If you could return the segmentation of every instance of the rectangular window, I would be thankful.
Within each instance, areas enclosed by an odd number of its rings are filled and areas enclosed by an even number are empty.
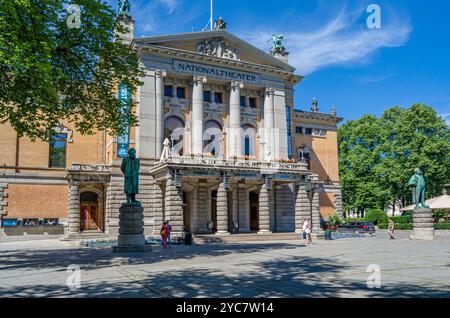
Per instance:
[[[250,140],[249,136],[246,136],[245,139],[245,143],[244,150],[245,156],[250,156]]]
[[[312,128],[306,128],[305,130],[305,134],[308,135],[312,135]]]
[[[240,99],[240,105],[241,107],[245,107],[246,105],[246,98],[245,96],[241,96]]]
[[[66,154],[67,138],[67,134],[57,134],[52,136],[50,141],[49,164],[49,168],[66,168]]]
[[[223,94],[221,93],[215,93],[214,95],[214,99],[215,103],[220,104],[224,103],[223,102]]]
[[[186,99],[186,91],[185,87],[177,87],[177,98],[182,99]]]
[[[259,107],[257,105],[257,98],[253,97],[252,96],[249,100],[249,105],[251,108],[255,108]]]
[[[172,86],[170,86],[166,85],[164,88],[164,96],[167,97],[172,97]]]
[[[203,95],[204,102],[211,102],[210,95],[210,91],[205,91],[204,90]]]
[[[296,127],[295,129],[295,133],[298,134],[302,134],[303,132],[303,128],[301,127]]]

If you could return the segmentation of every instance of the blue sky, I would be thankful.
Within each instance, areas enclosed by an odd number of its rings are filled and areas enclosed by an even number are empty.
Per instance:
[[[228,24],[227,30],[266,51],[271,47],[268,41],[273,33],[283,34],[286,39],[285,45],[290,54],[290,64],[297,68],[296,73],[305,76],[304,81],[296,87],[295,100],[296,108],[309,110],[314,97],[318,98],[320,111],[329,112],[332,104],[336,105],[338,115],[348,119],[355,119],[366,113],[381,115],[384,109],[396,105],[407,107],[416,102],[422,102],[431,106],[450,123],[450,0],[347,0],[276,0],[214,0],[215,18],[222,16]],[[209,0],[131,0],[132,14],[136,21],[136,37],[200,31],[209,23]],[[371,2],[381,6],[381,29],[368,29],[366,21],[370,14],[365,11]],[[115,4],[114,0],[108,2]]]

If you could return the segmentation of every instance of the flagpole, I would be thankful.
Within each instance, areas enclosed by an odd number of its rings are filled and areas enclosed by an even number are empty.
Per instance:
[[[213,30],[213,26],[214,28],[213,23],[213,0],[211,0],[210,3],[211,10],[210,11],[211,15],[210,16],[210,28],[212,32]]]

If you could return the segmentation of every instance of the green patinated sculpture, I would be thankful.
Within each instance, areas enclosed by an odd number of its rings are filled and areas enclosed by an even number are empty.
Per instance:
[[[140,163],[140,159],[136,158],[136,150],[132,148],[128,152],[128,157],[123,159],[121,166],[121,170],[125,177],[124,186],[124,191],[126,195],[127,199],[127,204],[140,205],[140,202],[136,200],[136,196],[139,192],[139,179]]]
[[[283,45],[284,36],[283,35],[273,34],[271,42],[272,42],[272,47],[271,52],[272,54],[279,53],[283,53],[285,52],[285,48]]]
[[[421,169],[417,168],[416,170],[415,168],[415,174],[410,178],[409,182],[409,186],[413,187],[413,203],[417,204],[416,205],[416,208],[429,208],[426,204],[426,199],[425,194],[426,186],[425,179],[423,175],[423,171]]]
[[[124,14],[129,15],[131,10],[131,8],[130,4],[128,0],[118,0],[118,14]]]

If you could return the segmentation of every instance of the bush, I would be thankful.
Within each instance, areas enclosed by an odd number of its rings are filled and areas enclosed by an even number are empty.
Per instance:
[[[436,231],[437,230],[450,230],[450,223],[439,223],[434,225]]]
[[[395,224],[395,230],[413,230],[413,224]],[[388,229],[389,225],[388,223],[382,223],[378,224],[378,229],[383,230],[384,230]]]
[[[372,210],[368,210],[365,216],[365,221],[370,222],[371,222],[375,225],[382,222],[378,222],[381,220],[386,218],[387,216],[385,212],[379,209],[370,209]]]
[[[403,215],[405,216],[394,217],[390,218],[394,221],[395,224],[408,224],[413,223],[413,217],[410,215]]]
[[[366,220],[363,218],[347,218],[345,219],[344,220],[345,223],[354,222],[362,222]]]

